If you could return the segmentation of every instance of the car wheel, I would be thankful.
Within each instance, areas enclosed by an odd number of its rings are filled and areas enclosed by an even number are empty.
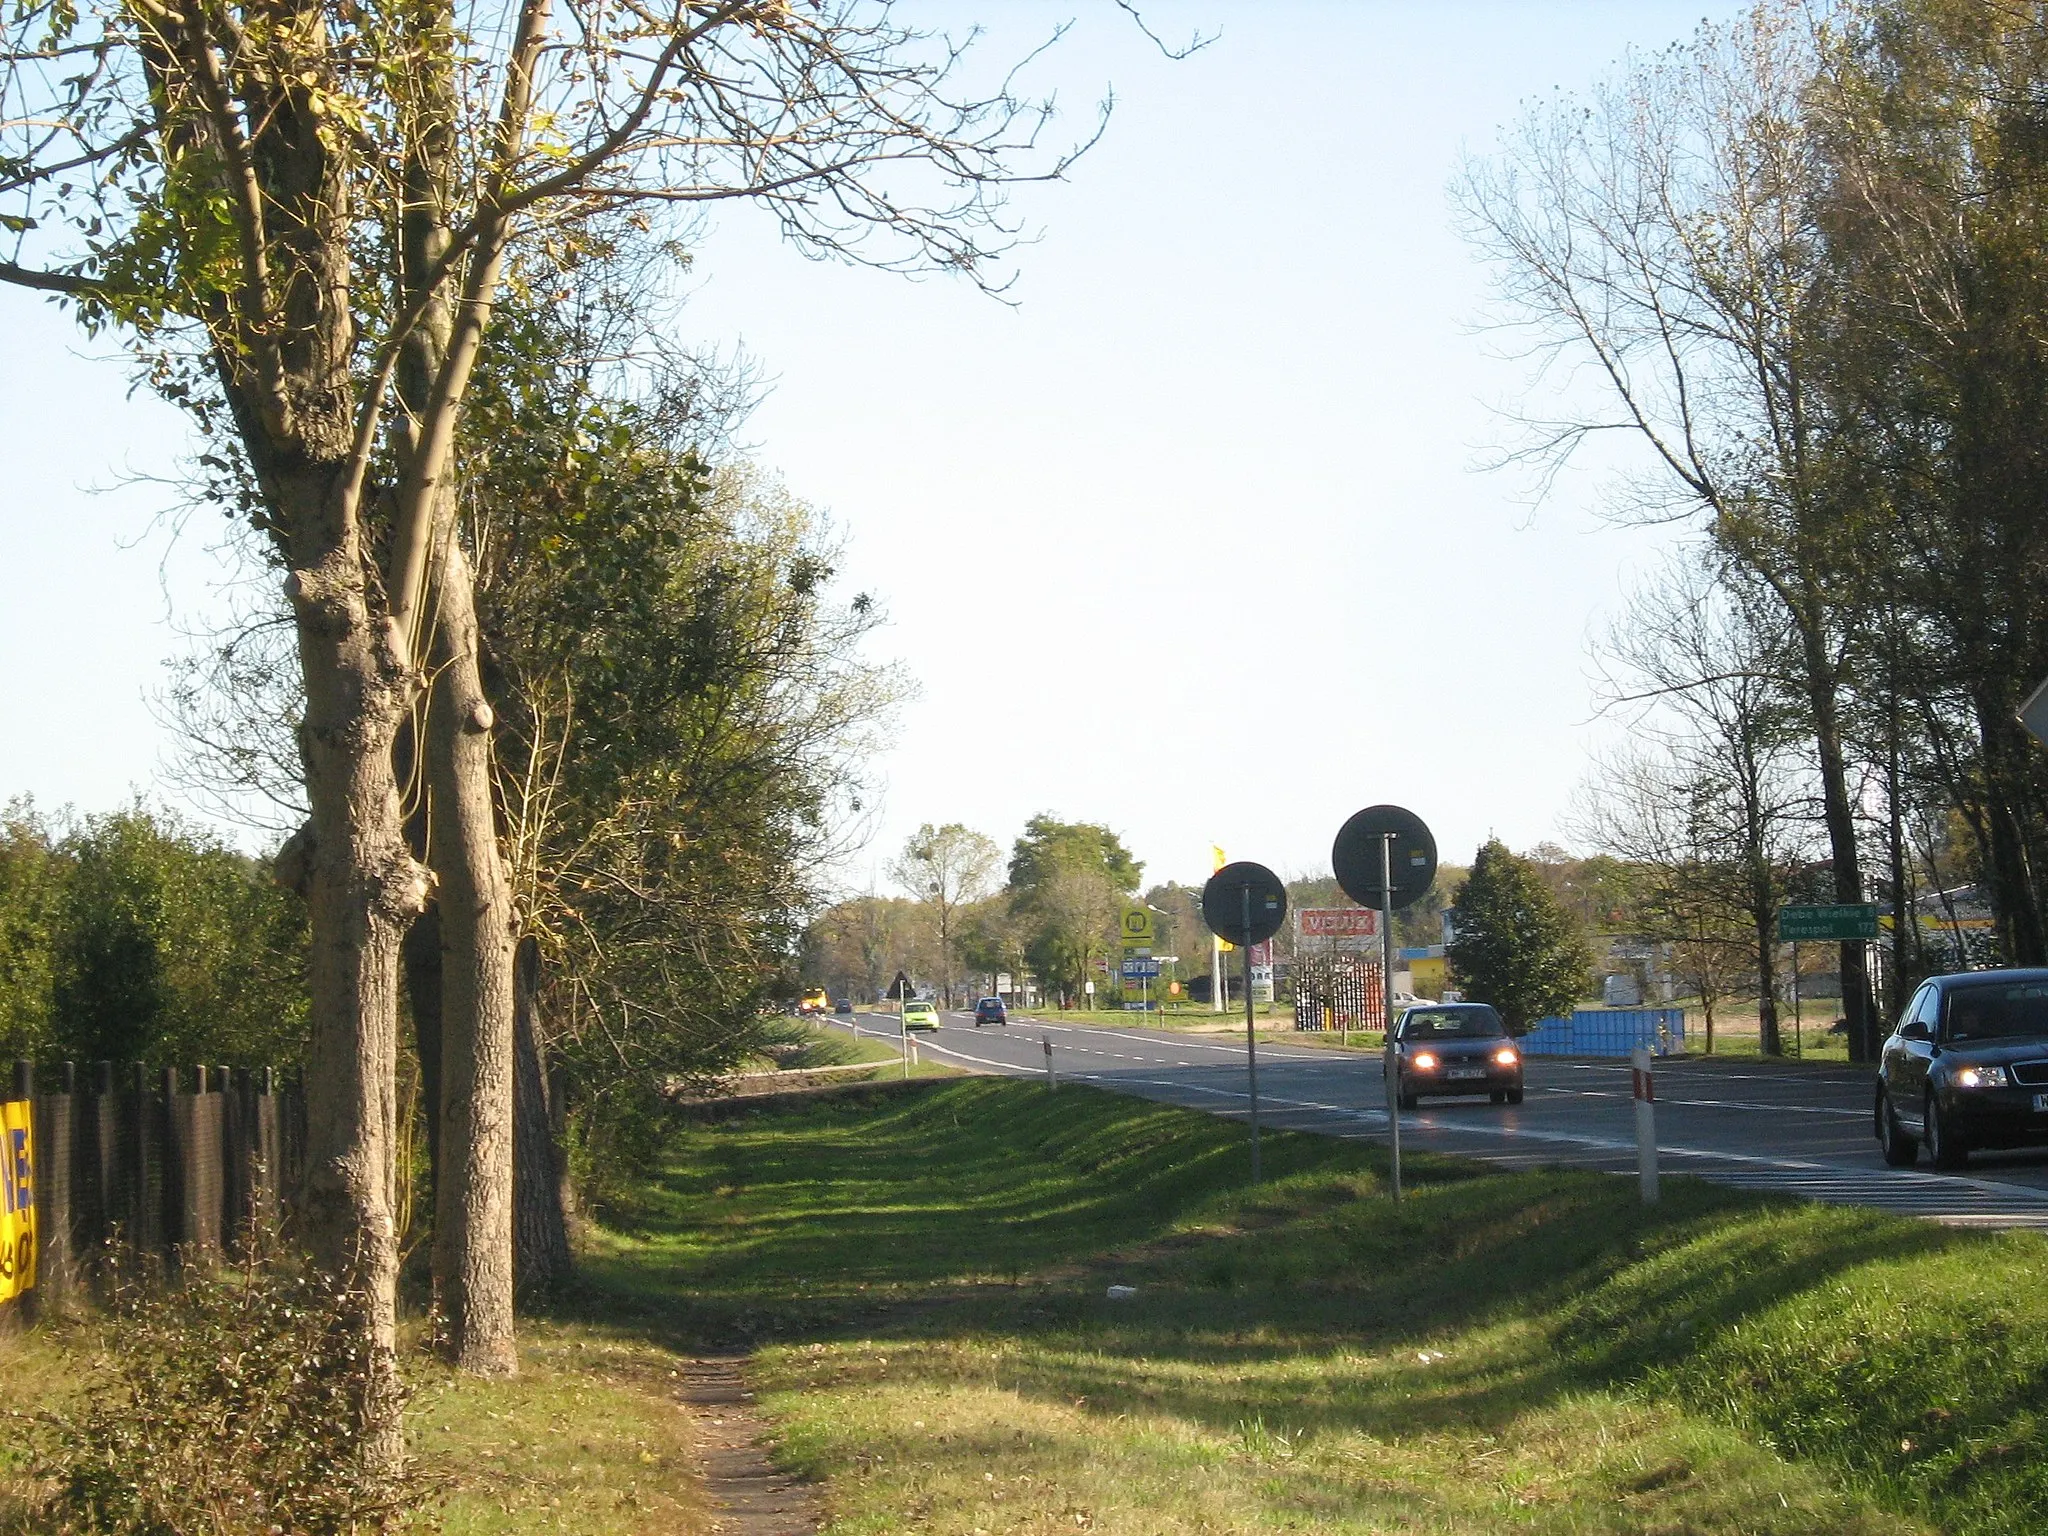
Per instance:
[[[1520,1085],[1507,1092],[1507,1104],[1512,1105],[1521,1105],[1524,1101],[1524,1089]]]
[[[1931,1091],[1926,1100],[1924,1115],[1925,1138],[1931,1162],[1938,1169],[1951,1171],[1960,1169],[1967,1165],[1968,1149],[1947,1127],[1936,1097]]]
[[[1503,1090],[1492,1090],[1489,1094],[1490,1103],[1497,1106],[1507,1103],[1507,1092]]]
[[[1919,1148],[1918,1140],[1903,1131],[1882,1084],[1877,1089],[1875,1115],[1876,1133],[1883,1159],[1889,1167],[1910,1167],[1916,1162]]]

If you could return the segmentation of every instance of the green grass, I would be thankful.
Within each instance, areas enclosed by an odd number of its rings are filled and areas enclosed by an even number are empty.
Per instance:
[[[1247,1199],[1242,1130],[1206,1117],[1093,1092],[980,1079],[894,1090],[692,1125],[629,1230],[610,1234],[591,1262],[590,1318],[626,1338],[763,1345],[756,1377],[791,1464],[824,1480],[835,1532],[1314,1530],[2022,1533],[2048,1522],[2048,1465],[2040,1416],[2048,1407],[2048,1248],[2036,1236],[1976,1234],[1667,1180],[1663,1205],[1645,1211],[1629,1181],[1558,1171],[1496,1176],[1445,1160],[1412,1159],[1410,1200],[1388,1202],[1372,1149],[1283,1133],[1266,1141],[1267,1187]],[[1139,1286],[1133,1301],[1106,1300],[1110,1281]]]
[[[663,1536],[705,1529],[707,1518],[693,1445],[673,1398],[677,1361],[660,1346],[576,1325],[527,1320],[522,1326],[520,1376],[492,1382],[453,1374],[416,1349],[406,1362],[415,1393],[408,1414],[408,1447],[428,1495],[420,1528],[450,1536]],[[0,1382],[6,1382],[7,1403],[0,1410],[0,1531],[41,1530],[31,1510],[40,1489],[26,1466],[29,1415],[62,1407],[77,1391],[102,1324],[90,1319],[26,1334],[0,1335]]]
[[[1388,1201],[1373,1147],[1282,1133],[1266,1138],[1267,1185],[1249,1194],[1243,1129],[1216,1119],[1081,1088],[958,1078],[860,1086],[816,1100],[706,1105],[681,1116],[666,1170],[588,1249],[582,1283],[553,1319],[523,1325],[521,1377],[505,1383],[454,1378],[413,1351],[410,1437],[451,1536],[651,1536],[709,1528],[685,1420],[672,1398],[679,1353],[752,1346],[753,1378],[787,1464],[820,1480],[833,1534],[1304,1532],[2022,1533],[2048,1525],[2048,1244],[2032,1234],[1975,1234],[1667,1179],[1661,1206],[1641,1208],[1631,1181],[1564,1171],[1496,1174],[1443,1158],[1411,1158],[1409,1200]],[[11,1409],[53,1404],[74,1388],[91,1326],[0,1341]],[[0,1432],[0,1515],[25,1492]]]

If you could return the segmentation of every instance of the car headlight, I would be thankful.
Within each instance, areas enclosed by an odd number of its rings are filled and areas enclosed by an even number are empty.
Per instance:
[[[1425,1071],[1434,1071],[1439,1064],[1439,1059],[1433,1052],[1423,1051],[1416,1054],[1411,1063],[1416,1070]]]
[[[1504,1066],[1513,1066],[1517,1064],[1518,1058],[1517,1052],[1511,1047],[1504,1047],[1497,1050],[1493,1055],[1493,1061],[1497,1064]]]
[[[1954,1082],[1957,1087],[1969,1089],[2009,1086],[2011,1080],[2006,1068],[2000,1065],[1974,1065],[1960,1068],[1955,1074]]]

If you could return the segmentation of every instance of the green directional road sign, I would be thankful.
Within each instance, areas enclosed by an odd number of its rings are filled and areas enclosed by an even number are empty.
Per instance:
[[[1835,905],[1788,905],[1780,908],[1778,915],[1778,937],[1780,942],[1849,941],[1876,939],[1879,935],[1877,905],[1869,903]]]

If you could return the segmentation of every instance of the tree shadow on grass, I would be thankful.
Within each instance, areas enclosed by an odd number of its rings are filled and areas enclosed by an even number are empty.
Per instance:
[[[1660,1206],[1641,1207],[1632,1182],[1570,1170],[1500,1173],[1443,1159],[1414,1159],[1408,1200],[1385,1200],[1377,1148],[1284,1132],[1265,1140],[1266,1187],[1248,1196],[1244,1130],[1209,1117],[1100,1093],[984,1081],[944,1083],[884,1101],[759,1113],[683,1130],[672,1167],[643,1204],[640,1234],[594,1255],[566,1311],[680,1349],[880,1337],[942,1377],[961,1359],[999,1354],[1005,1389],[1097,1413],[1165,1412],[1226,1435],[1250,1420],[1309,1435],[1338,1430],[1387,1437],[1439,1430],[1484,1434],[1585,1392],[1650,1383],[1780,1446],[1854,1466],[1906,1507],[1993,1511],[1974,1529],[2001,1529],[1991,1486],[2015,1509],[2040,1508],[2040,1372],[2023,1357],[1970,1403],[1930,1404],[1902,1339],[1857,1396],[1853,1379],[1814,1386],[1832,1368],[1803,1342],[1848,1279],[1888,1265],[1971,1265],[1986,1239],[1926,1224],[1668,1179]],[[1137,1285],[1135,1301],[1108,1301],[1106,1280]]]

